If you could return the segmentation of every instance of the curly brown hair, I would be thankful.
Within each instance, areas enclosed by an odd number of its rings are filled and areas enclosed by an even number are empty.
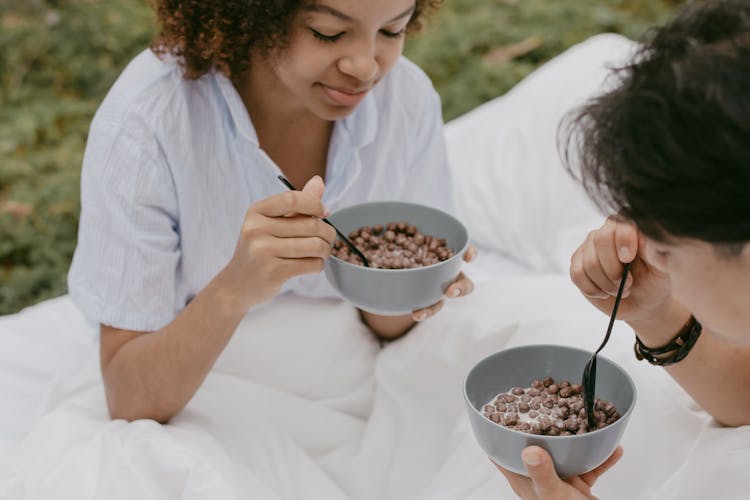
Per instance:
[[[302,6],[311,0],[152,0],[161,29],[152,42],[151,49],[159,56],[170,55],[177,56],[183,66],[186,79],[196,79],[215,68],[230,77],[242,74],[249,66],[251,49],[260,49],[263,54],[283,46],[288,40],[290,23]],[[438,7],[442,0],[416,0],[414,12],[408,24],[408,32],[414,32],[421,29],[425,15]]]

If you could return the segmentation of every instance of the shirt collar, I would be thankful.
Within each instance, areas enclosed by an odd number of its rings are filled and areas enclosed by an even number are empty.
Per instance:
[[[214,75],[220,91],[225,101],[236,132],[241,136],[247,139],[256,146],[260,146],[257,133],[251,121],[241,97],[229,78],[227,78],[222,72],[215,71]]]
[[[327,163],[326,182],[327,186],[324,198],[326,205],[330,207],[340,204],[345,194],[361,175],[362,167],[358,153],[360,149],[374,142],[378,126],[378,113],[375,97],[371,91],[350,116],[336,122],[330,144]],[[218,71],[215,75],[218,86],[227,106],[236,134],[248,140],[259,151],[259,139],[243,101],[231,81]]]
[[[359,149],[369,144],[374,141],[377,132],[378,116],[378,112],[373,91],[370,91],[354,112],[341,122],[342,128],[348,133],[351,146]]]

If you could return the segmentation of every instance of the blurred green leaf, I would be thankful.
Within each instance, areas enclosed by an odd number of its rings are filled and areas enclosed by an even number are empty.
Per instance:
[[[466,112],[478,105],[505,92],[539,66],[572,45],[598,33],[615,32],[636,39],[649,27],[667,20],[681,2],[676,0],[446,0],[441,11],[428,25],[424,33],[410,39],[407,43],[406,54],[429,74],[443,100],[444,118],[449,120]],[[518,44],[532,37],[539,37],[543,42],[540,46],[504,64],[494,65],[485,64],[485,56],[495,49]]]
[[[154,16],[146,0],[75,0],[11,2],[0,0],[0,108],[0,314],[11,313],[40,300],[66,293],[66,274],[75,246],[79,208],[80,164],[91,118],[103,97],[129,60],[147,46],[155,30]]]

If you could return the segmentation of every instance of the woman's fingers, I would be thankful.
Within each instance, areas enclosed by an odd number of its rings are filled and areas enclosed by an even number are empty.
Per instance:
[[[444,293],[445,297],[454,298],[465,296],[471,294],[474,289],[474,282],[462,272],[461,272],[454,282],[448,286]],[[465,262],[470,262],[476,258],[477,252],[476,248],[470,244],[463,256]]]
[[[449,298],[455,298],[468,295],[473,292],[474,288],[474,282],[470,279],[462,272],[457,278],[446,290],[444,295]]]
[[[286,259],[313,258],[320,258],[325,259],[331,255],[332,249],[330,242],[318,237],[298,237],[294,238],[277,238],[272,241],[275,248],[273,254],[277,257]]]
[[[281,217],[290,214],[300,214],[318,217],[325,217],[328,213],[321,199],[315,195],[311,193],[299,191],[285,191],[254,203],[248,211],[264,215],[268,217]]]
[[[333,244],[337,236],[334,228],[317,217],[301,216],[292,216],[294,217],[274,218],[265,218],[262,222],[265,231],[272,236],[279,238],[318,237],[325,240],[330,244]]]
[[[473,280],[471,280],[462,273],[460,273],[457,279],[446,290],[445,295],[448,297],[453,298],[467,295],[473,292],[474,286]],[[412,314],[412,318],[418,322],[423,321],[439,312],[442,308],[444,304],[444,300],[441,300],[436,303],[426,308],[414,311]]]
[[[465,262],[471,262],[475,259],[478,252],[477,251],[476,247],[475,247],[471,245],[467,248],[467,250],[464,254],[463,258]]]
[[[321,177],[317,175],[315,175],[304,185],[301,191],[304,193],[312,196],[319,199],[322,199],[325,189],[325,185]]]
[[[436,303],[426,308],[420,309],[412,312],[412,320],[419,322],[423,321],[432,316],[438,313],[442,308],[444,304],[444,300],[441,300]]]
[[[284,263],[283,268],[284,278],[288,279],[296,276],[308,274],[316,274],[321,272],[324,267],[324,258],[305,257],[304,258],[284,259],[278,259]]]

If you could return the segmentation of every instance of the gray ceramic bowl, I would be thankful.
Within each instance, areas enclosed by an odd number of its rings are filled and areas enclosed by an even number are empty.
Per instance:
[[[397,315],[408,314],[414,310],[429,306],[439,301],[446,289],[459,275],[465,253],[468,247],[468,232],[462,223],[452,216],[435,208],[411,203],[389,201],[360,204],[348,207],[332,214],[327,218],[345,235],[364,226],[402,221],[416,226],[422,233],[446,239],[448,245],[454,252],[454,256],[447,260],[430,266],[410,269],[375,269],[352,264],[335,257],[328,258],[325,265],[325,275],[334,288],[346,299],[363,310],[382,315]]]
[[[515,387],[529,387],[532,380],[550,376],[557,381],[564,379],[579,383],[585,364],[593,353],[570,347],[555,345],[531,345],[499,351],[483,359],[469,372],[465,380],[464,391],[469,418],[474,434],[481,448],[498,464],[516,473],[527,475],[521,456],[522,449],[534,444],[545,449],[551,454],[558,474],[564,477],[580,475],[595,468],[604,462],[615,450],[626,427],[636,401],[636,390],[633,381],[623,369],[610,360],[599,355],[597,361],[596,397],[613,402],[622,417],[615,422],[604,428],[581,435],[565,436],[532,435],[504,427],[485,418],[481,411],[484,405],[500,393]]]

